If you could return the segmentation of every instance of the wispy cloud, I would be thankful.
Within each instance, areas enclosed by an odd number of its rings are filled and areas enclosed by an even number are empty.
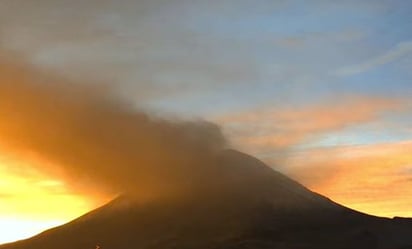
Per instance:
[[[315,138],[319,135],[335,131],[338,131],[350,126],[369,122],[379,118],[383,113],[400,108],[400,104],[397,100],[370,98],[363,99],[349,99],[334,103],[296,108],[289,108],[285,109],[271,108],[252,110],[220,117],[216,119],[225,129],[234,144],[252,152],[257,153],[272,151],[279,149],[283,149],[306,142],[307,140]]]
[[[380,66],[387,64],[400,58],[406,56],[412,54],[412,41],[407,41],[397,44],[396,46],[382,54],[376,57],[370,59],[362,63],[344,67],[334,72],[338,75],[343,76],[348,76],[357,74],[362,73]]]
[[[333,198],[334,200],[354,208],[362,211],[385,216],[406,215],[404,212],[397,212],[397,210],[407,210],[412,204],[412,200],[404,197],[412,194],[411,170],[412,166],[412,156],[410,152],[412,148],[412,141],[404,141],[396,143],[357,146],[346,146],[331,148],[320,148],[296,152],[290,154],[287,162],[288,167],[284,169],[285,173],[305,184],[314,190]],[[412,216],[412,211],[407,215]]]

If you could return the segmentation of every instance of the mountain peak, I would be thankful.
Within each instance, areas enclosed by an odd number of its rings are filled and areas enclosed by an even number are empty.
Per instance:
[[[95,248],[96,243],[103,249],[127,249],[131,248],[156,249],[178,248],[183,249],[209,248],[214,249],[235,249],[302,248],[308,249],[317,248],[352,248],[356,249],[381,248],[385,249],[404,248],[411,248],[412,244],[412,223],[406,220],[377,218],[359,213],[332,202],[328,199],[307,189],[298,183],[275,171],[257,159],[236,151],[228,150],[219,154],[211,168],[215,176],[202,182],[202,188],[197,185],[183,194],[172,198],[155,198],[143,201],[126,194],[119,197],[106,205],[87,214],[65,225],[52,229],[25,241],[0,246],[0,249],[52,249]]]

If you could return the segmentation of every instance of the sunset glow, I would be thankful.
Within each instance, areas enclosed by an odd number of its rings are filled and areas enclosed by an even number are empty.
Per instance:
[[[405,142],[358,146],[351,146],[332,148],[315,149],[297,153],[289,158],[288,163],[289,167],[287,173],[313,190],[331,198],[333,200],[354,209],[373,215],[391,217],[397,216],[406,217],[412,217],[412,212],[410,208],[412,205],[412,199],[404,197],[412,195],[412,182],[409,174],[412,168],[412,156],[410,152],[412,148],[412,141],[405,141]]]
[[[96,207],[96,202],[91,199],[72,192],[65,187],[64,183],[57,180],[48,178],[26,167],[15,161],[6,160],[3,158],[0,162],[0,226],[2,230],[0,238],[0,243],[3,243],[30,237],[54,226],[63,224],[87,212]]]

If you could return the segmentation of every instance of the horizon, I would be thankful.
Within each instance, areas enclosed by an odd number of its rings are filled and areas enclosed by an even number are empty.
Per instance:
[[[289,0],[273,1],[226,0],[207,3],[202,1],[94,0],[87,1],[41,0],[32,3],[22,0],[4,0],[0,5],[0,227],[7,227],[7,234],[0,235],[0,244],[30,237],[42,231],[67,222],[104,204],[122,190],[136,186],[121,182],[144,179],[142,185],[151,191],[161,192],[169,185],[180,189],[188,186],[175,184],[185,177],[189,162],[198,162],[216,149],[227,146],[254,156],[276,170],[303,184],[308,188],[350,208],[372,215],[387,217],[412,217],[412,155],[412,83],[412,60],[411,3],[403,1],[372,0],[339,2],[318,0],[309,3]],[[131,138],[140,138],[148,144],[148,157],[135,157],[131,147],[146,149]],[[160,182],[156,177],[165,171],[173,176]],[[137,163],[148,162],[147,166],[131,170],[127,168]],[[186,162],[184,148],[190,149],[190,158]],[[89,149],[91,155],[82,152],[82,145]],[[167,138],[163,140],[156,135],[157,131]],[[158,166],[171,160],[171,166]],[[152,148],[162,148],[155,153]]]

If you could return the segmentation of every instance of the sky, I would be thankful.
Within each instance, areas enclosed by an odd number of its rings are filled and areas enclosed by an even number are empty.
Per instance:
[[[71,81],[101,89],[109,88],[135,107],[160,115],[174,116],[184,119],[204,119],[219,125],[233,147],[252,154],[276,169],[299,181],[311,189],[347,206],[370,214],[382,216],[412,216],[411,208],[412,170],[412,100],[412,2],[399,0],[326,1],[280,0],[276,1],[226,0],[214,1],[162,0],[40,0],[36,1],[4,0],[0,2],[0,66],[19,68],[2,71],[13,72],[37,71],[55,78],[55,83]],[[20,157],[0,150],[0,227],[8,227],[9,234],[0,234],[0,243],[27,237],[52,226],[66,222],[106,202],[111,196],[86,193],[72,187],[70,183],[31,166],[37,159]],[[1,85],[15,78],[3,73],[0,77]],[[0,122],[14,124],[6,117],[2,117]]]

